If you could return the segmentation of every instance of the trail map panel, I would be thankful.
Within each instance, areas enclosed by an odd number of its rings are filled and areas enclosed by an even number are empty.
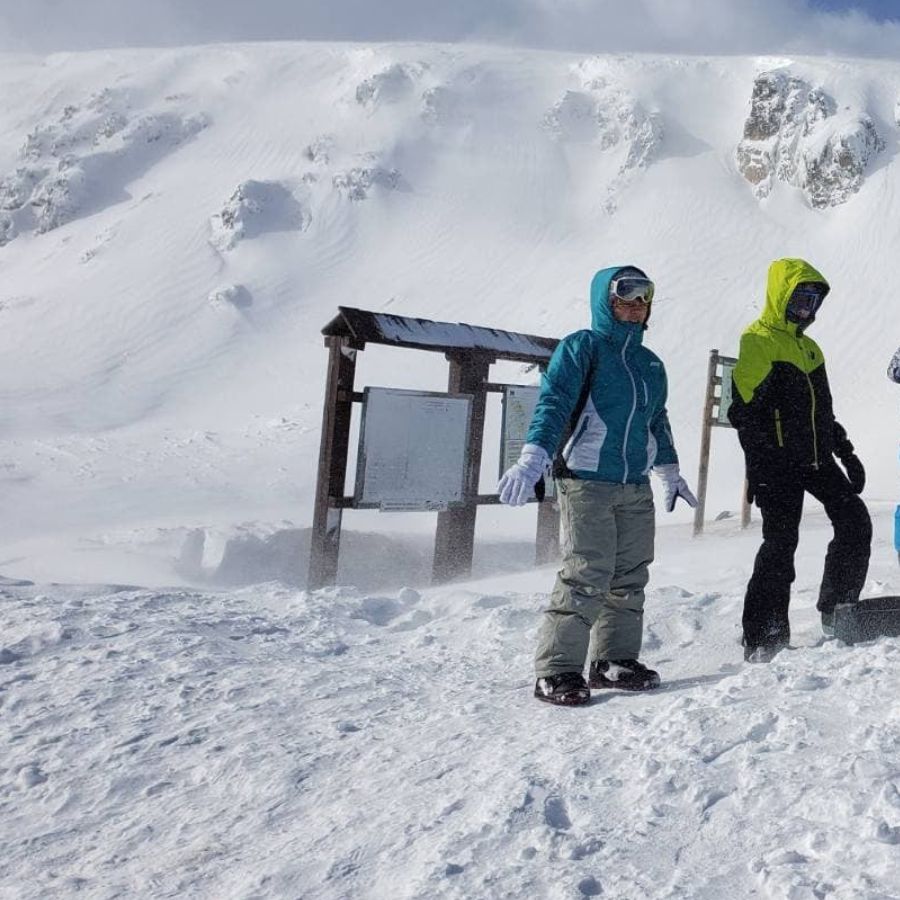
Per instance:
[[[718,408],[716,418],[717,424],[724,426],[731,427],[727,414],[732,401],[733,380],[732,380],[735,363],[722,360],[721,395],[718,399]]]
[[[540,386],[516,385],[506,385],[502,397],[502,416],[499,469],[500,476],[518,460],[521,449],[526,442],[527,434],[540,392]],[[555,481],[548,477],[545,481],[545,496],[555,497]]]
[[[354,506],[361,508],[378,508],[383,511],[400,510],[441,510],[463,501],[464,478],[468,448],[467,440],[472,400],[471,396],[370,387],[366,387],[364,393]]]
[[[528,430],[541,389],[537,386],[507,385],[502,394],[502,422],[499,472],[501,476],[511,466],[517,462],[522,448],[525,443]]]

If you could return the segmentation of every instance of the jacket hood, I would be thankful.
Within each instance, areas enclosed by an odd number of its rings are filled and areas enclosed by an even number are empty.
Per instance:
[[[592,279],[590,293],[590,300],[592,320],[591,324],[592,330],[621,343],[630,335],[633,343],[641,343],[646,324],[622,322],[615,319],[609,301],[609,285],[619,272],[628,270],[647,278],[644,271],[633,265],[621,265],[603,269],[597,272]]]
[[[767,325],[796,332],[798,327],[795,323],[787,322],[786,315],[788,302],[796,286],[802,282],[818,282],[829,285],[823,275],[805,260],[793,258],[783,258],[775,261],[769,266],[765,307],[758,320]]]

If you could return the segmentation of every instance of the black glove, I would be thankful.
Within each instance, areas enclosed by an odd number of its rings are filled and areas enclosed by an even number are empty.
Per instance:
[[[745,472],[746,486],[746,497],[748,504],[752,504],[758,495],[760,482],[766,482],[765,469],[760,466],[757,457],[751,457],[748,453],[745,457],[746,468]]]
[[[866,478],[865,470],[861,461],[853,452],[840,458],[845,470],[852,489],[855,494],[861,494],[865,486]]]
[[[781,470],[763,466],[759,467],[755,464],[747,466],[746,473],[747,490],[746,494],[748,503],[756,502],[756,506],[760,506],[760,496],[772,491],[779,492],[783,489],[784,485],[790,481],[790,475]]]
[[[841,461],[846,471],[849,482],[855,494],[860,494],[864,488],[866,479],[865,470],[861,462],[854,452],[854,447],[847,435],[845,429],[835,420],[834,425],[834,453]]]
[[[846,431],[839,422],[834,421],[833,428],[833,438],[834,454],[843,461],[854,453],[854,447],[847,435]]]

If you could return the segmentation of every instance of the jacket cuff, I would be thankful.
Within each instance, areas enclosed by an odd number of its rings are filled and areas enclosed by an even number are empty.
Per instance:
[[[533,443],[525,443],[520,450],[520,459],[527,456],[532,458],[538,460],[541,465],[549,464],[550,460],[549,453],[541,445]]]

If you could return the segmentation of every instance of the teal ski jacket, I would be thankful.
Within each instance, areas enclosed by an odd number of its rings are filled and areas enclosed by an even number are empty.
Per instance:
[[[666,413],[667,377],[662,361],[641,343],[646,324],[619,322],[614,318],[608,299],[610,281],[623,269],[633,270],[634,266],[617,266],[598,271],[591,282],[592,328],[575,332],[560,340],[543,375],[540,393],[526,441],[541,446],[552,459],[582,397],[584,402],[562,454],[567,466],[577,478],[627,484],[646,484],[651,467],[679,462]]]

